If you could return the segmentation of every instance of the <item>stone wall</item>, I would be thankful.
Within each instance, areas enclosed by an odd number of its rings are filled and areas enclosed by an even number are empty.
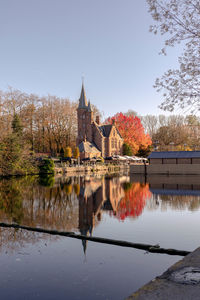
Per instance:
[[[118,165],[107,164],[109,165],[103,164],[105,165],[84,166],[82,165],[74,167],[68,167],[62,166],[64,167],[58,167],[60,166],[55,167],[55,173],[58,174],[65,174],[86,173],[97,173],[95,172],[104,173],[115,172],[127,170],[127,166],[122,164]]]

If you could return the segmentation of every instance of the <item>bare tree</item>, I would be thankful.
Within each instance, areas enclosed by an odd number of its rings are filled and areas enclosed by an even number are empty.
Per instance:
[[[152,17],[157,24],[150,27],[150,31],[156,34],[159,32],[162,35],[166,35],[165,45],[161,52],[166,53],[166,47],[182,43],[184,49],[181,57],[178,58],[179,68],[174,70],[170,69],[160,78],[156,79],[155,86],[158,91],[163,91],[163,101],[160,106],[163,110],[173,111],[176,106],[180,107],[182,109],[187,109],[192,113],[196,112],[200,110],[200,21],[200,2],[197,0],[171,0],[167,1],[163,0],[147,0],[149,7],[149,12],[151,13]]]
[[[149,134],[152,139],[153,136],[156,132],[158,128],[158,117],[157,117],[154,115],[148,115],[141,117],[141,120],[145,130],[145,132]]]
[[[124,115],[129,116],[138,116],[138,113],[135,111],[131,109],[130,109],[125,113],[124,114]]]
[[[56,153],[63,147],[69,146],[74,147],[76,142],[77,128],[77,114],[76,110],[78,104],[67,99],[61,98],[54,96],[40,97],[34,94],[25,94],[20,91],[9,88],[7,92],[0,91],[0,141],[2,140],[12,132],[11,123],[12,123],[13,115],[18,114],[22,122],[23,126],[24,139],[30,144],[30,149],[36,152],[49,152]]]

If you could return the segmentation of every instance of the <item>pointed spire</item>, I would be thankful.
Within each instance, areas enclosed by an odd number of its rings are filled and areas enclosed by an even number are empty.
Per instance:
[[[81,94],[79,100],[79,108],[86,108],[87,106],[87,101],[85,93],[84,85],[82,81],[82,85]]]
[[[90,99],[88,102],[88,111],[90,111],[91,113],[92,110],[90,102]]]

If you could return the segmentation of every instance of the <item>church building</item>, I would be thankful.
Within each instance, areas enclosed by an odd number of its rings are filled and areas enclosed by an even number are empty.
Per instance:
[[[100,124],[100,119],[98,115],[94,121],[92,108],[90,102],[91,101],[87,102],[84,87],[82,83],[82,87],[81,94],[79,100],[79,104],[77,109],[78,129],[77,144],[79,148],[80,154],[81,159],[85,158],[102,157],[108,157],[114,155],[121,155],[122,153],[123,140],[119,132],[116,127],[114,122],[111,124]]]

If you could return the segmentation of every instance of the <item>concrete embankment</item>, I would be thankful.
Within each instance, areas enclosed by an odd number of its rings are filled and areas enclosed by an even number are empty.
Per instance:
[[[175,264],[160,276],[145,285],[127,299],[127,300],[131,300],[135,299],[140,300],[170,300],[174,299],[181,300],[195,300],[200,299],[200,247],[194,251]]]

